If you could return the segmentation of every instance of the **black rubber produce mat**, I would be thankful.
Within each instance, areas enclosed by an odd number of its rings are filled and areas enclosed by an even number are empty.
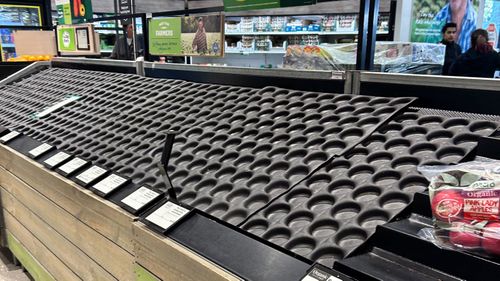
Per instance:
[[[133,75],[62,69],[52,69],[38,74],[36,79],[26,79],[29,89],[82,96],[70,105],[41,118],[28,121],[20,127],[22,131],[42,141],[47,141],[66,151],[131,178],[138,186],[147,185],[162,189],[164,184],[155,165],[161,154],[164,135],[167,130],[178,131],[168,171],[181,201],[231,223],[237,224],[311,173],[331,157],[341,154],[367,137],[378,127],[411,102],[411,98],[384,98],[295,91],[270,87],[259,90],[255,89],[146,78]],[[79,81],[93,81],[92,85],[86,85],[80,91],[76,87],[59,90],[59,84],[79,85]],[[23,80],[15,85],[23,89]],[[45,73],[47,79],[37,77]]]
[[[491,134],[497,127],[496,122],[475,120],[482,116],[455,117],[436,112],[431,114],[423,109],[408,110],[413,98],[387,98],[299,91],[268,87],[262,89],[195,83],[184,81],[146,78],[135,75],[68,69],[50,68],[0,89],[0,124],[20,131],[42,142],[47,142],[62,150],[131,179],[137,190],[141,185],[166,190],[156,165],[161,156],[165,135],[169,131],[177,131],[167,171],[180,201],[250,232],[307,258],[331,266],[333,261],[345,257],[371,235],[377,225],[387,222],[408,205],[414,192],[425,190],[427,183],[416,171],[416,166],[425,163],[451,163],[462,160],[476,145],[479,137]],[[35,115],[69,96],[79,96],[76,100],[40,118]],[[109,199],[115,202],[131,191],[127,189],[110,194]]]
[[[243,226],[244,229],[287,249],[328,266],[332,266],[334,260],[342,259],[364,242],[375,231],[375,227],[391,220],[411,202],[413,193],[427,190],[428,181],[416,171],[417,166],[423,164],[449,164],[459,162],[476,147],[479,137],[491,135],[498,128],[498,123],[490,121],[468,119],[461,117],[452,117],[449,112],[444,115],[429,115],[429,110],[420,110],[413,112],[406,112],[396,116],[394,120],[383,126],[359,145],[341,157],[334,158],[317,172],[295,186],[248,220]]]

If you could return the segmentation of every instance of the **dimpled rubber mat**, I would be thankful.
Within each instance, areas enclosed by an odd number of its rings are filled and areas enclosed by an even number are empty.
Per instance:
[[[232,110],[224,110],[222,114],[180,134],[173,149],[171,163],[169,170],[174,187],[183,187],[178,190],[180,201],[200,209],[233,224],[237,224],[308,175],[332,156],[338,155],[361,140],[386,119],[412,99],[407,98],[391,99],[319,93],[308,93],[268,87],[255,94],[248,94],[224,105]]]
[[[491,135],[499,125],[494,121],[474,120],[447,115],[443,116],[425,114],[426,110],[414,112],[404,112],[378,130],[344,156],[334,158],[318,171],[291,189],[248,220],[242,228],[269,241],[310,259],[331,267],[334,260],[342,259],[362,243],[375,231],[375,227],[390,220],[410,203],[413,193],[426,190],[428,181],[416,171],[417,165],[424,164],[446,164],[458,162],[477,145],[478,137]]]
[[[64,69],[49,69],[16,83],[12,87],[57,95],[80,95],[80,99],[40,119],[29,120],[18,125],[21,131],[41,141],[46,141],[62,149],[131,178],[138,185],[146,184],[158,188],[165,187],[155,165],[161,154],[164,135],[168,130],[178,131],[169,164],[168,171],[180,200],[233,224],[238,224],[260,208],[307,176],[331,157],[342,154],[368,136],[392,116],[412,102],[412,98],[385,98],[296,91],[271,87],[257,89],[147,78],[135,75]]]

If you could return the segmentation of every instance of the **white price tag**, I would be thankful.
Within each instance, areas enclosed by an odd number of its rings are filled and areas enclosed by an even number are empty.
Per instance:
[[[313,268],[308,274],[308,275],[304,277],[301,281],[342,281],[342,279],[340,279],[322,270],[317,268]]]
[[[70,155],[64,152],[60,152],[45,160],[44,163],[45,163],[51,167],[53,167],[62,162],[66,160],[70,157],[71,157]]]
[[[93,188],[102,192],[105,194],[109,193],[123,184],[127,181],[126,179],[115,174],[111,174],[93,186]]]
[[[87,163],[88,162],[80,158],[76,157],[60,167],[60,168],[58,169],[67,174],[69,174],[73,172],[81,167]]]
[[[3,143],[5,143],[11,140],[20,135],[20,133],[16,131],[12,131],[0,138],[0,142]]]
[[[146,216],[146,220],[166,230],[172,225],[183,217],[189,212],[189,210],[169,201],[156,210],[147,217]]]
[[[96,166],[93,166],[91,167],[80,174],[76,177],[79,180],[86,184],[87,184],[93,181],[99,177],[106,173],[106,170],[100,167]]]
[[[53,146],[49,144],[45,143],[42,144],[33,149],[28,152],[31,156],[36,157],[37,157],[46,152],[50,150]]]
[[[135,210],[138,210],[159,196],[161,194],[157,192],[143,186],[122,200],[121,202],[129,206]]]

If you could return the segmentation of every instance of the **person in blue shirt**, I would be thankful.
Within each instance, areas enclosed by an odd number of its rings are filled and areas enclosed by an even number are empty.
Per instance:
[[[477,14],[472,4],[471,0],[449,0],[448,4],[445,5],[438,13],[435,17],[434,20],[440,21],[444,23],[451,22],[457,23],[457,31],[456,35],[457,39],[457,43],[461,46],[462,50],[468,50],[471,46],[470,40],[472,32],[476,30],[477,20]]]

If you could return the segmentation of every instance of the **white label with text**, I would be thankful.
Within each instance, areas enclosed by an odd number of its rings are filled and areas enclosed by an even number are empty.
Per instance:
[[[16,131],[12,131],[0,138],[0,142],[5,143],[11,140],[20,135],[20,133]]]
[[[88,162],[80,158],[76,157],[60,167],[59,170],[63,171],[64,173],[69,174],[73,172],[81,167],[87,163]]]
[[[127,181],[126,179],[115,174],[111,174],[93,186],[95,189],[101,191],[102,193],[107,194],[114,190],[123,184]]]
[[[50,150],[53,146],[46,143],[44,143],[29,151],[29,154],[34,157],[37,157],[46,152]]]
[[[123,203],[129,206],[135,210],[138,210],[159,196],[161,194],[157,192],[143,186],[122,200],[122,204]]]
[[[148,216],[146,220],[166,230],[176,222],[186,215],[189,211],[189,210],[178,205],[172,202],[167,202]]]
[[[59,152],[43,162],[52,167],[66,160],[70,157],[70,155],[64,152]]]
[[[99,177],[106,173],[106,170],[100,167],[96,166],[92,166],[92,167],[86,170],[77,176],[76,178],[86,184],[87,184],[93,181]]]

